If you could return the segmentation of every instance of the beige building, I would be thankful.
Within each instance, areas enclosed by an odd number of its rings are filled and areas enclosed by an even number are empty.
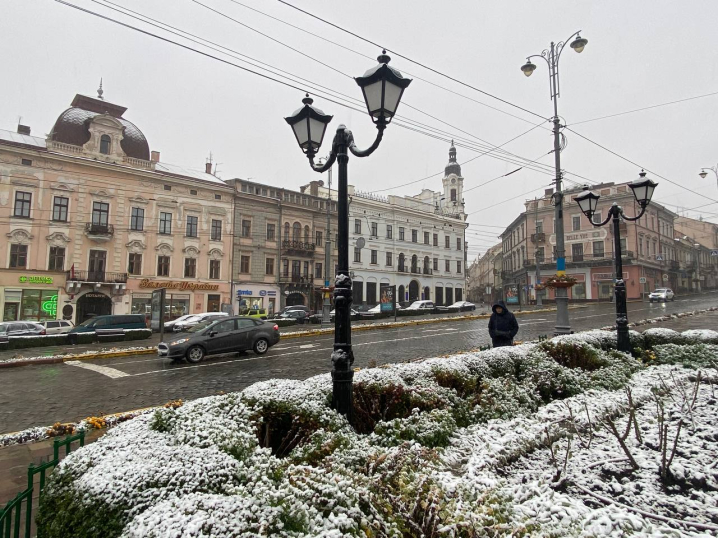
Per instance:
[[[196,171],[161,162],[159,152],[151,151],[142,131],[125,117],[126,108],[104,100],[100,89],[98,98],[76,95],[69,108],[60,114],[47,137],[32,136],[29,126],[18,126],[17,132],[0,131],[0,212],[6,248],[0,250],[0,307],[4,320],[68,318],[78,323],[93,315],[132,313],[148,314],[151,291],[159,287],[167,288],[166,320],[183,314],[218,310],[230,301],[230,272],[233,189],[206,170]]]
[[[488,304],[492,304],[493,302],[502,298],[503,286],[502,279],[503,257],[503,243],[499,243],[488,250],[484,254],[478,261],[476,269],[477,290],[476,294],[475,301],[482,301]]]

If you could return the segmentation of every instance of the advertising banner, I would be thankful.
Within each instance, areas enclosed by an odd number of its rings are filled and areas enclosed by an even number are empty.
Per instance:
[[[151,321],[150,325],[152,330],[160,332],[163,336],[164,330],[164,321],[165,297],[166,289],[157,289],[152,292],[151,307]]]
[[[394,310],[394,304],[395,299],[394,286],[382,286],[381,289],[381,299],[380,297],[381,305],[381,312],[390,312]]]
[[[508,304],[518,304],[519,302],[518,289],[516,285],[505,286],[505,302],[508,306]]]

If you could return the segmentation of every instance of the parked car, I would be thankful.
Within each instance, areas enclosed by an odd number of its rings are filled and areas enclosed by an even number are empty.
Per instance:
[[[46,329],[37,322],[20,321],[14,322],[0,322],[0,341],[7,341],[7,337],[22,336],[27,336],[46,335]]]
[[[413,302],[406,310],[432,310],[436,307],[433,302],[429,300],[419,300]]]
[[[294,305],[292,306],[288,306],[280,310],[279,312],[275,313],[275,318],[280,318],[284,314],[291,311],[295,311],[300,310],[306,312],[307,316],[311,315],[311,311],[309,307],[302,305]]]
[[[164,322],[164,331],[170,331],[175,330],[175,326],[180,323],[196,315],[192,314],[185,314],[173,320],[168,321]],[[153,330],[159,330],[159,327],[154,327],[153,325]]]
[[[285,311],[279,315],[279,319],[295,319],[297,324],[303,324],[309,322],[310,314],[308,311],[302,310],[288,310],[290,311]]]
[[[93,317],[72,328],[68,333],[69,334],[92,332],[99,330],[110,330],[115,329],[119,330],[138,329],[148,329],[144,314],[129,314],[127,315],[102,315]]]
[[[280,338],[278,325],[270,322],[238,316],[201,322],[190,328],[186,333],[171,335],[158,345],[158,356],[177,360],[184,359],[190,363],[198,363],[207,355],[236,352],[252,349],[258,356],[266,353],[270,347],[278,343]]]
[[[44,327],[46,331],[46,334],[64,334],[69,332],[74,326],[72,322],[68,320],[44,320],[44,321],[35,322]]]
[[[673,301],[675,296],[673,291],[668,288],[658,288],[649,294],[649,302],[653,302],[656,301],[660,302]]]
[[[476,306],[472,303],[467,301],[458,301],[449,306],[449,308],[458,308],[460,312],[461,311],[472,311],[476,310]]]
[[[251,309],[244,313],[240,314],[241,316],[248,317],[255,319],[268,320],[268,311],[265,309],[259,308],[261,309]]]
[[[174,332],[181,332],[189,329],[204,321],[214,321],[228,316],[228,314],[223,312],[207,312],[193,315],[181,321],[175,323],[172,328]]]
[[[350,312],[350,316],[352,317],[356,317],[360,315],[360,312],[354,309],[351,309]],[[330,313],[330,320],[332,320],[333,322],[335,315],[335,310],[331,310]]]
[[[378,304],[368,310],[367,309],[367,313],[376,314],[378,314],[382,312],[381,308],[382,304]],[[397,303],[396,307],[397,311],[402,309],[401,305]],[[388,311],[393,312],[393,308]]]

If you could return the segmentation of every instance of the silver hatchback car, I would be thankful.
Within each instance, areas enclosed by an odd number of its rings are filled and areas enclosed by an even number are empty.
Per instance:
[[[674,301],[675,296],[673,291],[668,288],[658,288],[649,294],[649,302],[661,302]]]

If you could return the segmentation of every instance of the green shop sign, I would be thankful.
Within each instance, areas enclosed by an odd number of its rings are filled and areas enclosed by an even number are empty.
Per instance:
[[[57,309],[58,295],[52,295],[49,300],[42,302],[41,307],[43,311],[50,315],[53,319],[56,318],[57,313]]]
[[[19,276],[19,283],[42,284],[53,284],[53,277],[47,276]]]

